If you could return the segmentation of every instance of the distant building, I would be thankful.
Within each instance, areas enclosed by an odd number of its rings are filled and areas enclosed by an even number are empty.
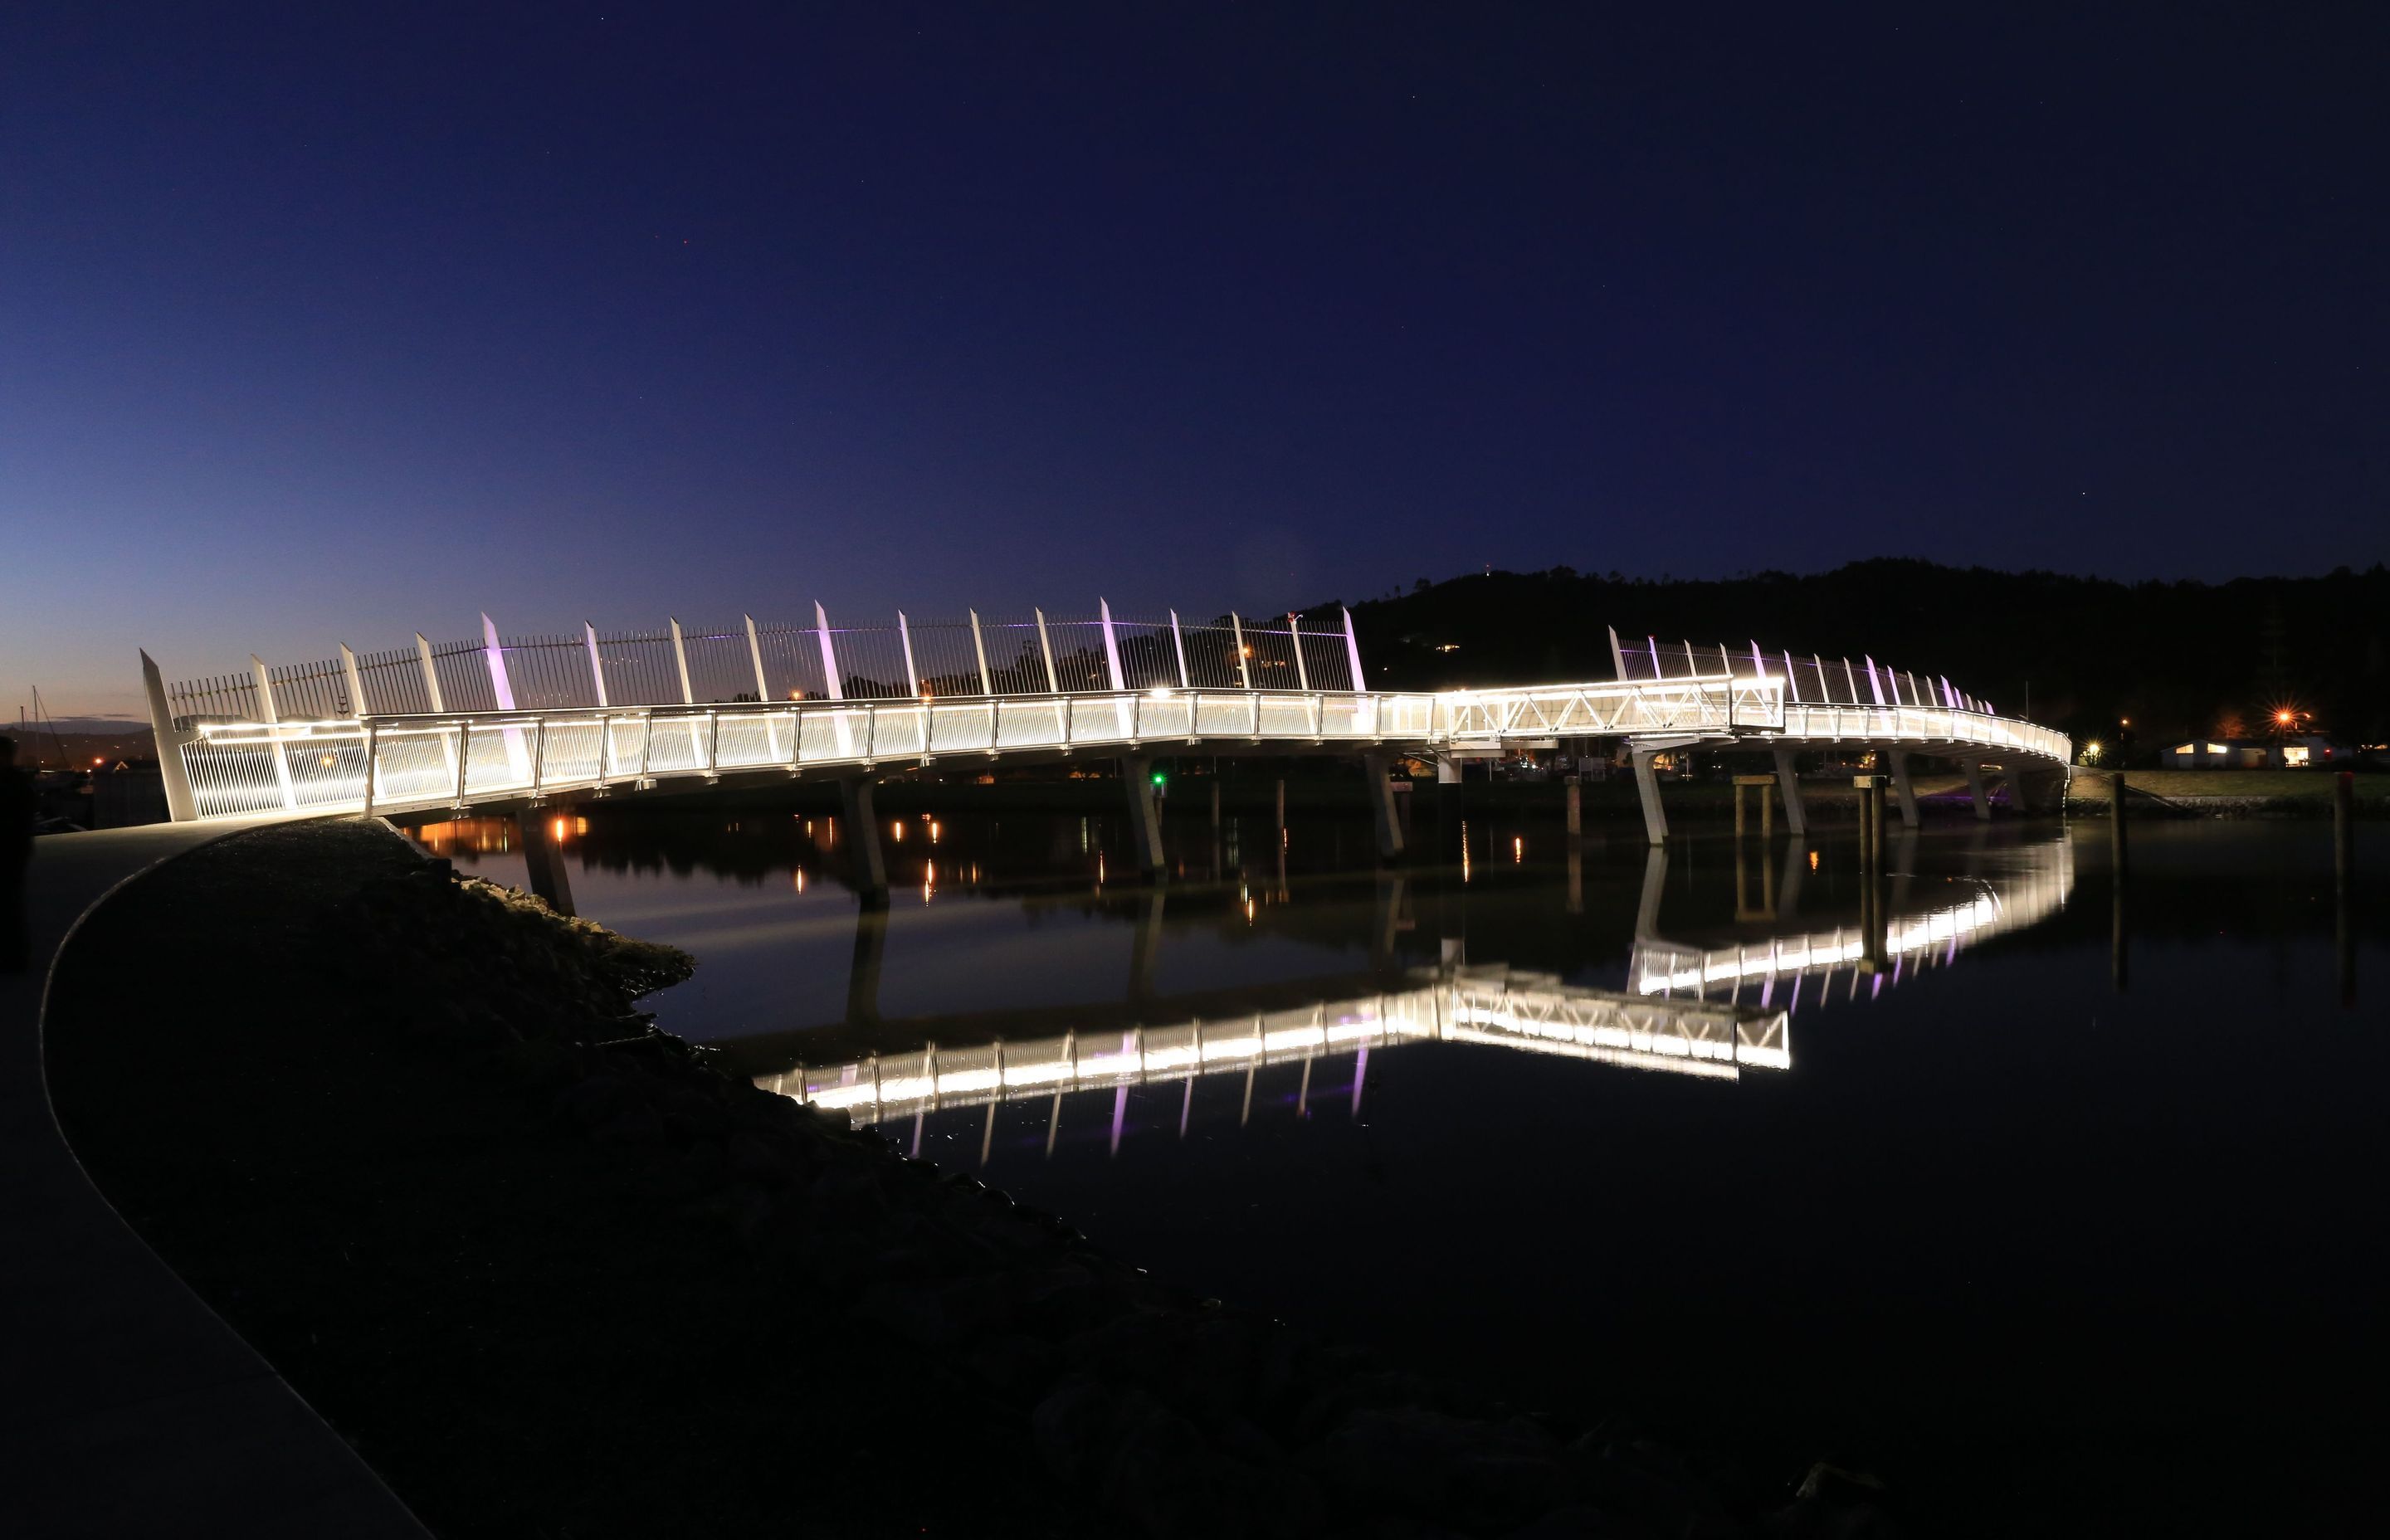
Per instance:
[[[2164,768],[2209,770],[2258,768],[2275,766],[2300,767],[2327,763],[2335,756],[2332,740],[2322,735],[2294,735],[2282,739],[2201,738],[2175,745],[2164,752],[2160,760]]]

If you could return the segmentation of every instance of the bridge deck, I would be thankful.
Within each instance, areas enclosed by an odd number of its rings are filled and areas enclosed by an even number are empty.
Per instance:
[[[415,714],[285,722],[198,721],[171,729],[165,747],[187,782],[191,816],[211,818],[264,811],[382,812],[523,802],[564,792],[623,792],[724,776],[817,771],[852,774],[959,757],[982,763],[1183,747],[1230,754],[1340,748],[1433,753],[1464,746],[1557,736],[1741,745],[1870,744],[1934,751],[2025,755],[2062,764],[2070,749],[2062,736],[2034,725],[1953,707],[1805,705],[1787,701],[1781,678],[1725,675],[1433,693],[1261,690],[1113,690],[901,700],[773,702]]]

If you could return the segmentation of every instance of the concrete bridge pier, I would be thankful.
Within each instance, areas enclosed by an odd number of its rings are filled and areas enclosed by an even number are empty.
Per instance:
[[[1631,751],[1633,770],[1649,842],[1655,847],[1664,844],[1667,834],[1665,816],[1652,764],[1654,750],[1638,747]]]
[[[1805,834],[1805,814],[1795,766],[1795,754],[1792,749],[1779,748],[1772,751],[1778,784],[1786,813],[1788,831],[1797,840]]]
[[[1370,806],[1379,856],[1388,860],[1399,859],[1405,853],[1405,839],[1391,773],[1392,756],[1382,752],[1363,755],[1364,777]]]
[[[1118,763],[1128,805],[1130,834],[1141,875],[1150,879],[1162,877],[1165,870],[1160,808],[1153,782],[1152,761],[1150,756],[1124,756]]]
[[[1988,822],[1991,817],[1990,801],[1983,780],[1981,761],[1972,758],[1961,761],[1965,775],[1974,816],[1978,821]]]
[[[1703,740],[1698,736],[1630,740],[1629,748],[1648,839],[1652,845],[1664,844],[1667,834],[1667,826],[1652,761],[1654,754],[1684,748]]]
[[[1893,789],[1895,794],[1903,823],[1908,828],[1919,828],[1920,816],[1909,772],[1909,754],[1905,751],[1895,749],[1888,751]]]
[[[518,837],[524,853],[531,890],[557,914],[572,917],[576,911],[560,842],[557,837],[552,808],[526,807],[517,814]]]
[[[848,855],[854,884],[867,904],[875,894],[884,903],[888,883],[884,855],[873,807],[874,780],[867,776],[850,776],[840,779],[842,814],[849,844]]]

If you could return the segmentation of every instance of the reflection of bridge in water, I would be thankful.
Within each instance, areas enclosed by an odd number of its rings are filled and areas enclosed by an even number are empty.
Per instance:
[[[1910,874],[1898,873],[1876,935],[1862,924],[1709,946],[1669,941],[1655,934],[1658,896],[1666,867],[1665,853],[1654,850],[1647,866],[1644,899],[1629,969],[1629,989],[1639,995],[1740,1002],[1754,987],[1754,1003],[1767,1008],[1784,989],[1786,1011],[1797,1010],[1805,982],[1815,982],[1810,997],[1824,1001],[1837,973],[1848,969],[1853,997],[1865,978],[1872,994],[1911,973],[1954,961],[1960,950],[1998,935],[2029,928],[2062,909],[2074,885],[2071,844],[2063,839],[2003,850],[2006,869],[1994,876],[1952,879],[1962,892],[1955,901],[1912,909]],[[1779,892],[1797,890],[1799,844],[1789,851],[1782,889],[1767,888],[1764,916],[1772,918]],[[1750,884],[1738,871],[1739,902]]]
[[[931,1046],[897,1059],[876,1055],[838,1067],[797,1069],[758,1078],[757,1084],[816,1105],[847,1110],[862,1122],[880,1122],[926,1110],[1235,1072],[1245,1075],[1248,1112],[1253,1074],[1263,1067],[1352,1052],[1365,1064],[1368,1053],[1420,1042],[1464,1043],[1638,1068],[1732,1079],[1743,1066],[1789,1069],[1785,1011],[1715,1002],[1660,999],[1568,986],[1548,976],[1512,973],[1497,968],[1442,970],[1403,987],[1249,1016],[992,1043],[960,1049]]]
[[[1414,969],[1379,989],[1341,988],[1278,1009],[1193,1016],[1159,1025],[1136,1024],[944,1046],[933,1041],[906,1054],[865,1054],[840,1064],[793,1067],[754,1077],[762,1087],[876,1123],[913,1118],[917,1149],[923,1117],[938,1110],[986,1106],[983,1158],[999,1104],[1049,1097],[1048,1149],[1060,1126],[1062,1097],[1080,1090],[1114,1090],[1111,1138],[1118,1145],[1131,1086],[1182,1082],[1181,1133],[1191,1116],[1196,1081],[1210,1076],[1242,1076],[1241,1120],[1250,1117],[1255,1078],[1263,1068],[1300,1063],[1299,1111],[1307,1111],[1317,1060],[1353,1055],[1352,1104],[1358,1110],[1370,1054],[1423,1043],[1455,1043],[1722,1080],[1737,1079],[1743,1069],[1790,1070],[1790,1022],[1806,982],[1819,1005],[1840,971],[1871,980],[1871,994],[1912,972],[1954,960],[1960,948],[2037,923],[2062,906],[2073,882],[2070,847],[2064,841],[2003,848],[1991,872],[1948,879],[1963,891],[1955,901],[1912,908],[1906,898],[1916,879],[1903,875],[1878,937],[1851,925],[1709,946],[1663,940],[1654,927],[1670,858],[1664,850],[1651,853],[1625,992],[1568,985],[1553,975],[1459,963],[1457,947],[1438,969]],[[1131,978],[1150,980],[1163,907],[1156,893],[1141,912]],[[1387,961],[1405,885],[1400,878],[1381,887],[1379,956]],[[1792,907],[1800,847],[1794,847],[1782,890],[1767,884],[1767,916]],[[885,918],[865,914],[862,936],[880,934]],[[1571,862],[1573,899],[1582,866]]]

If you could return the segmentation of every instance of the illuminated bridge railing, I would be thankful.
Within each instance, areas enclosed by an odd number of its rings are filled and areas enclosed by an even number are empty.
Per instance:
[[[1785,703],[1781,678],[1741,677],[1722,673],[1712,675],[1652,681],[1610,682],[1444,692],[1439,697],[1443,739],[1457,742],[1565,736],[1591,736],[1776,729],[1783,725]]]
[[[911,700],[770,702],[196,725],[179,751],[199,818],[272,811],[380,811],[495,802],[741,773],[919,763],[960,753],[996,757],[1174,744],[1397,746],[1425,751],[1446,743],[1548,733],[1732,732],[1767,729],[1782,710],[1767,683],[1722,679],[1434,694],[1264,690],[1097,692]]]
[[[1430,695],[1159,691],[988,698],[975,700],[765,703],[269,724],[202,724],[183,752],[199,817],[288,808],[328,812],[465,803],[738,773],[930,761],[943,755],[1050,752],[1222,739],[1312,743],[1427,742],[1433,738],[1437,700]]]
[[[1790,1070],[1787,1012],[1571,988],[1540,976],[1463,973],[1406,990],[1362,995],[1256,1016],[950,1048],[931,1046],[917,1054],[790,1071],[756,1079],[763,1088],[850,1114],[859,1123],[879,1123],[941,1110],[1227,1073],[1336,1055],[1389,1049],[1424,1042],[1461,1043],[1669,1072],[1733,1080],[1743,1068]]]
[[[1117,618],[1101,603],[1095,618],[983,619],[914,626],[832,627],[817,605],[815,626],[742,625],[504,639],[485,615],[482,641],[432,644],[303,665],[252,664],[250,673],[167,686],[145,653],[143,669],[173,815],[179,819],[277,811],[329,813],[457,805],[735,773],[927,760],[956,753],[1030,754],[1148,743],[1388,746],[1417,752],[1563,736],[1743,743],[1834,743],[2036,754],[2063,764],[2072,754],[2064,735],[2004,717],[1942,680],[1848,664],[1731,648],[1618,650],[1618,680],[1418,694],[1368,691],[1350,614],[1335,628],[1248,625],[1235,613],[1205,624]]]
[[[1961,708],[1918,706],[1886,707],[1787,702],[1780,724],[1783,738],[1805,745],[1837,742],[1866,744],[1895,743],[1927,751],[1936,744],[2019,752],[2065,764],[2073,755],[2068,736],[2035,724]]]

